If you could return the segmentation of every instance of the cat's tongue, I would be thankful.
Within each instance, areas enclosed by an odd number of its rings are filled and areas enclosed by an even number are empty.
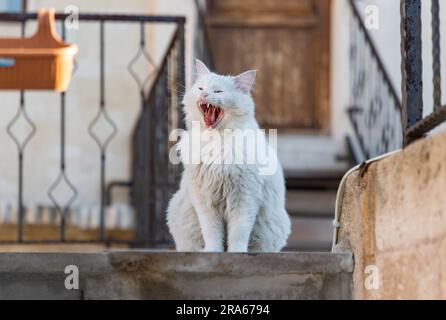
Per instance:
[[[206,109],[208,110],[204,110],[204,119],[205,123],[208,128],[214,128],[217,123],[221,110],[220,112],[220,108],[211,106],[208,106],[210,107]]]

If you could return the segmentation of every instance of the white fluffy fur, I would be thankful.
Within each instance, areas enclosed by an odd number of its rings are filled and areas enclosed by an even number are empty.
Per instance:
[[[285,191],[283,174],[279,163],[276,172],[272,175],[259,175],[258,165],[209,163],[185,164],[180,187],[171,200],[168,207],[167,220],[170,231],[173,236],[178,251],[243,252],[278,252],[285,246],[290,232],[290,220],[285,209]],[[258,125],[254,116],[254,103],[250,94],[250,89],[254,83],[255,71],[248,71],[236,77],[218,75],[210,72],[202,62],[197,61],[197,75],[195,83],[186,93],[183,100],[187,128],[190,130],[192,121],[200,121],[200,130],[221,133],[223,129],[257,129]],[[203,90],[209,95],[205,98],[209,104],[222,106],[224,110],[224,117],[215,129],[206,129],[202,114],[197,105],[199,97]],[[181,153],[182,140],[179,144]]]

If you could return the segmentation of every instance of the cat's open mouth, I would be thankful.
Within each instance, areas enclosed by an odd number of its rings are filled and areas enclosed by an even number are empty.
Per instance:
[[[199,102],[198,105],[203,115],[204,121],[206,125],[206,127],[211,128],[215,128],[219,123],[222,119],[224,114],[223,109],[217,106],[206,103]]]

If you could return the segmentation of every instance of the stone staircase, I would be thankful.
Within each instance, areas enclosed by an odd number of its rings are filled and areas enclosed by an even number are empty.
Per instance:
[[[320,171],[307,171],[303,173],[295,173],[287,177],[287,199],[286,206],[292,222],[292,233],[288,241],[287,250],[308,251],[330,251],[332,242],[333,228],[332,222],[334,218],[336,196],[339,183],[344,173],[344,170],[330,171]]]
[[[351,299],[353,261],[350,253],[304,253],[290,252],[266,254],[196,253],[181,253],[165,251],[131,251],[130,250],[90,253],[0,253],[0,299]],[[79,273],[79,290],[67,290],[64,285],[66,276],[64,269],[70,265],[77,266]]]
[[[287,201],[286,206],[292,220],[292,233],[288,242],[287,250],[308,251],[330,251],[333,232],[332,221],[334,217],[337,188],[345,172],[351,167],[350,154],[346,144],[332,137],[318,136],[306,136],[294,134],[283,134],[278,136],[278,155],[285,173],[287,192],[286,197]]]

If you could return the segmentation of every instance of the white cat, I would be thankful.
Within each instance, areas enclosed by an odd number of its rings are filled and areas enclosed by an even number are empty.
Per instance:
[[[224,161],[217,161],[217,157],[208,157],[208,162],[194,163],[185,160],[189,148],[187,139],[181,139],[178,144],[184,167],[180,188],[174,195],[169,204],[167,212],[167,222],[178,251],[237,252],[278,252],[285,246],[290,232],[290,220],[285,208],[285,190],[283,173],[274,152],[269,155],[271,160],[277,162],[276,168],[272,174],[259,174],[259,167],[257,163],[227,164],[226,159],[229,153],[246,153],[246,148],[239,148],[229,145],[231,150],[222,149],[229,147],[225,140],[211,139],[207,146],[222,150]],[[255,131],[259,128],[254,116],[254,103],[250,93],[255,80],[256,71],[252,70],[243,73],[235,77],[218,75],[209,71],[201,61],[196,60],[196,79],[194,85],[186,92],[183,100],[187,129],[190,133],[194,124],[198,124],[200,132],[209,136],[217,134],[225,137],[235,129]],[[193,144],[201,146],[200,155],[206,149],[197,141],[191,140]]]

